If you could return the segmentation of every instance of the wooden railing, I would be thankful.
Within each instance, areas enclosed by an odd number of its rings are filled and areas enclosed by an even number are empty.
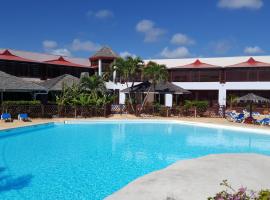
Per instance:
[[[26,113],[32,118],[42,118],[63,117],[76,117],[74,118],[80,117],[84,118],[95,117],[108,117],[111,113],[110,105],[102,107],[88,106],[69,106],[47,105],[9,105],[7,106],[1,106],[1,113],[6,112],[10,113],[13,118],[17,118],[18,114],[22,113]]]
[[[196,109],[192,108],[190,109],[186,109],[182,106],[183,107],[171,107],[173,108],[162,106],[145,106],[142,110],[139,105],[136,108],[136,114],[137,116],[144,115],[148,115],[166,117],[213,117],[211,118],[218,117],[224,117],[225,112],[225,108],[221,107],[210,107],[206,109]]]

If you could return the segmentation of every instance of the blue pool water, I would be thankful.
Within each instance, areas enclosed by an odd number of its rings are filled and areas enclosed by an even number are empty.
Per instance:
[[[184,125],[173,123],[163,122],[147,123],[108,122],[104,123],[76,124],[51,124],[0,132],[0,199],[55,200],[55,199],[68,200],[80,199],[95,200],[102,199],[116,191],[138,177],[148,173],[165,167],[179,160],[188,159],[216,153],[257,153],[270,155],[270,136],[266,135],[240,132],[222,129],[206,128],[190,125]]]

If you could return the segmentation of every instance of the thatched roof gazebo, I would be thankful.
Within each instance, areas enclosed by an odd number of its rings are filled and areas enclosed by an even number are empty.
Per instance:
[[[105,46],[103,47],[99,50],[92,56],[90,58],[91,61],[96,60],[102,58],[102,59],[106,58],[106,59],[110,58],[112,59],[117,58],[120,56],[115,52],[110,48],[111,47]]]
[[[121,91],[121,92],[126,93],[145,93],[150,92],[148,93],[163,94],[190,94],[191,92],[184,89],[172,83],[168,82],[163,82],[159,83],[154,86],[154,85],[147,81],[146,81],[132,87],[127,88]]]
[[[165,105],[169,107],[172,107],[173,101],[173,94],[180,95],[188,94],[192,93],[172,83],[168,82],[162,82],[155,84],[155,85],[147,81],[146,81],[132,87],[127,88],[121,91],[122,93],[126,93],[139,94],[141,100],[141,102],[143,98],[143,94],[151,94],[152,97],[149,99],[152,99],[150,102],[154,100],[153,98],[156,98],[152,95],[159,94],[159,99],[161,94],[165,95]]]
[[[237,102],[240,102],[249,103],[250,107],[250,116],[252,119],[252,104],[255,103],[270,103],[270,100],[266,98],[256,95],[253,93],[248,93],[248,94],[243,96],[236,99]]]
[[[55,78],[45,81],[42,83],[40,83],[41,86],[45,88],[48,92],[58,92],[62,91],[63,87],[63,85],[70,87],[74,84],[76,84],[80,82],[80,79],[71,75],[67,74],[66,74],[59,76]]]
[[[1,100],[2,103],[3,99],[3,93],[6,92],[34,92],[38,93],[42,92],[46,92],[46,90],[44,87],[32,82],[23,80],[24,79],[14,76],[13,76],[4,72],[0,71],[0,84]]]

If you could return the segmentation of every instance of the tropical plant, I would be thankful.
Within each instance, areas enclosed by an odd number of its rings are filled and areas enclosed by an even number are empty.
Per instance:
[[[95,75],[94,76],[88,77],[83,77],[80,83],[81,84],[74,84],[70,87],[63,85],[62,93],[58,96],[56,97],[56,101],[58,105],[71,105],[76,107],[77,106],[87,106],[91,105],[100,107],[110,103],[111,102],[112,102],[115,97],[107,91],[104,80],[100,77]]]
[[[194,101],[189,100],[185,100],[184,107],[184,109],[188,110],[193,108],[194,110],[194,116],[197,117],[197,111],[203,112],[207,110],[209,104],[208,101],[204,101],[192,100]]]
[[[107,91],[104,80],[103,81],[102,77],[96,75],[92,75],[94,76],[84,77],[82,78],[80,82],[80,86],[83,91],[90,93],[94,93],[94,95],[103,94]]]
[[[120,80],[124,82],[125,83],[127,88],[129,87],[128,83],[131,82],[131,87],[129,93],[128,91],[128,95],[129,103],[133,111],[135,112],[135,110],[132,101],[131,92],[133,89],[135,81],[136,74],[140,73],[143,65],[144,65],[144,63],[142,59],[138,57],[132,58],[134,57],[129,56],[125,58],[118,58],[115,63],[114,68],[115,69],[117,74],[120,76]]]
[[[208,200],[269,200],[270,198],[270,190],[262,190],[258,192],[253,191],[246,188],[242,187],[238,189],[234,189],[228,182],[227,180],[223,180],[223,181],[220,185],[225,187],[225,190],[222,191],[218,193],[213,197],[209,197]]]
[[[233,94],[229,94],[228,96],[229,106],[230,104],[230,109],[231,111],[235,102],[236,102],[237,96]]]
[[[153,85],[155,91],[156,84],[157,84],[163,81],[167,81],[168,77],[168,73],[167,69],[165,65],[160,65],[154,62],[150,61],[143,69],[143,74],[144,78],[148,80],[151,84],[152,85]],[[146,94],[143,101],[140,111],[140,113],[143,108],[149,95],[151,87],[149,87],[149,89]]]

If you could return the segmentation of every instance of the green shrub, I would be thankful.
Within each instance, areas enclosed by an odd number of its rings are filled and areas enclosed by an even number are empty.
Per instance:
[[[37,100],[31,101],[26,101],[20,100],[22,101],[4,101],[2,102],[2,106],[7,106],[22,105],[41,105],[41,102]]]
[[[207,110],[209,103],[208,105],[208,101],[195,101],[195,106],[199,111],[203,112]]]
[[[208,200],[270,200],[270,190],[262,190],[258,192],[251,190],[246,189],[248,188],[242,187],[238,189],[235,189],[229,184],[227,180],[223,180],[223,181],[220,185],[225,187],[225,190],[223,190],[215,195],[214,197],[209,197]]]
[[[201,101],[195,100],[191,101],[189,100],[185,100],[184,107],[185,110],[187,111],[193,108],[194,110],[195,108],[195,118],[197,114],[197,110],[200,113],[202,113],[206,111],[209,105],[208,101]]]

